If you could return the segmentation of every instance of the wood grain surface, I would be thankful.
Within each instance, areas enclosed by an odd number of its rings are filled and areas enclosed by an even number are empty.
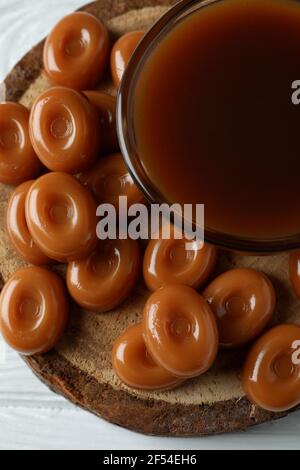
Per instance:
[[[243,394],[240,386],[239,375],[245,351],[220,352],[216,364],[207,374],[189,381],[176,390],[157,393],[134,391],[121,384],[111,368],[111,353],[112,343],[122,330],[140,320],[142,307],[148,294],[142,283],[127,302],[115,311],[104,314],[85,312],[72,305],[70,322],[63,340],[55,350],[47,354],[24,359],[38,377],[54,390],[78,405],[112,422],[130,429],[150,434],[179,436],[212,434],[244,429],[252,425],[279,418],[285,415],[266,412],[250,404]],[[132,29],[146,29],[176,1],[172,0],[99,0],[83,8],[105,21],[113,38]],[[281,321],[292,321],[300,324],[299,303],[291,291],[287,274],[288,254],[269,257],[259,257],[235,255],[226,252],[220,254],[217,273],[236,266],[246,266],[260,269],[270,276],[276,288],[278,300],[274,323]],[[29,107],[38,93],[49,86],[42,69],[42,44],[38,44],[19,62],[6,79],[7,99],[21,102]],[[3,223],[0,229],[0,268],[2,285],[15,270],[24,265],[9,246]],[[0,216],[2,221],[11,188],[1,185]],[[101,88],[114,92],[111,83],[107,79],[101,84]]]

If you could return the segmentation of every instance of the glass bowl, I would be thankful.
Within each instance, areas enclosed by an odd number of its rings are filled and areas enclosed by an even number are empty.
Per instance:
[[[120,146],[126,164],[135,182],[151,203],[161,204],[166,203],[170,205],[176,202],[166,200],[154,183],[150,180],[143,167],[137,148],[133,123],[133,100],[136,82],[147,58],[151,53],[176,25],[189,15],[198,10],[214,3],[227,0],[182,0],[177,3],[160,18],[146,34],[137,47],[126,69],[118,95],[117,106],[117,127]],[[268,254],[298,249],[300,248],[300,234],[279,238],[265,239],[245,238],[213,230],[205,225],[205,241],[214,245],[239,252],[253,254]]]

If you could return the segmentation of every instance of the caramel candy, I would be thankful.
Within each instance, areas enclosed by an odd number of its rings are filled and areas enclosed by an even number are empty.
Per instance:
[[[31,186],[34,182],[33,180],[20,184],[11,195],[8,204],[6,215],[6,223],[8,235],[11,242],[18,254],[26,261],[35,265],[42,265],[50,263],[50,259],[42,252],[33,239],[28,229],[25,214],[25,202],[27,194]]]
[[[249,400],[260,407],[273,412],[281,412],[286,411],[300,404],[300,327],[292,324],[285,324],[276,327],[270,330],[266,333],[255,343],[247,357],[244,367],[242,377],[242,384],[245,392]]]
[[[96,213],[96,205],[92,196],[88,190],[71,175],[64,173],[57,173],[53,172],[45,175],[36,180],[29,189],[26,201],[26,218],[29,230],[36,243],[47,256],[58,261],[71,261],[88,255],[95,247],[97,242],[96,229],[97,222]]]
[[[101,137],[101,132],[98,115],[95,109],[85,97],[76,91],[69,88],[61,87],[53,87],[43,92],[36,100],[33,105],[30,116],[30,135],[33,146],[38,156],[47,168],[53,171],[62,171],[73,174],[88,169],[94,162],[97,156],[99,149]]]
[[[169,389],[179,385],[183,381],[174,376],[154,362],[147,351],[143,337],[143,326],[139,324],[127,329],[116,341],[113,348],[112,357],[113,368],[120,379],[127,385],[133,388],[145,390],[160,390]]]
[[[102,158],[88,171],[79,176],[80,181],[90,189],[96,200],[99,204],[105,203],[109,203],[118,208],[119,200],[119,196],[126,196],[128,207],[133,204],[143,202],[143,195],[134,183],[126,167],[121,154],[113,154]]]
[[[100,149],[101,153],[108,154],[116,152],[119,148],[117,135],[116,116],[116,98],[104,92],[98,91],[85,91],[84,94],[95,108],[97,112],[100,121],[101,135],[101,140]]]
[[[185,238],[181,239],[174,239],[174,229],[172,226],[171,238],[167,239],[151,240],[148,245],[144,256],[143,269],[144,279],[147,286],[150,290],[154,291],[162,286],[169,284],[181,284],[196,288],[200,287],[209,277],[212,273],[215,266],[217,252],[215,248],[209,245],[205,244],[199,249],[196,243],[192,243]],[[194,249],[186,249],[186,243],[194,246]]]
[[[81,12],[76,12],[65,17],[57,24],[49,35],[45,43],[43,56],[45,70],[48,77],[53,84],[67,86],[76,89],[81,90],[94,87],[102,78],[107,63],[109,59],[109,38],[107,30],[103,23],[96,17],[87,13]]]
[[[274,288],[271,282],[264,274],[253,269],[240,268],[228,271],[220,275],[209,284],[203,293],[212,309],[215,314],[218,326],[220,342],[220,346],[233,348],[240,346],[256,338],[264,329],[271,319],[275,308],[276,300],[276,296]]]
[[[29,122],[29,111],[23,105],[12,102],[4,102],[0,104],[0,182],[7,184],[16,185],[36,176],[42,170],[42,165],[34,151],[30,141],[28,124]]]
[[[119,87],[120,84],[127,65],[135,49],[142,38],[144,34],[142,31],[133,31],[125,34],[118,39],[114,45],[111,52],[111,71],[112,79],[116,87]]]
[[[195,376],[206,372],[212,365],[216,357],[218,348],[218,334],[217,327],[213,313],[204,298],[190,287],[178,285],[168,285],[158,290],[151,295],[144,308],[143,319],[145,344],[151,355],[158,364],[176,376],[186,378]]]
[[[60,340],[66,326],[68,315],[68,300],[66,291],[63,281],[54,273],[43,268],[37,267],[30,267],[16,272],[5,285],[1,293],[0,300],[0,329],[4,339],[10,347],[25,355],[31,355],[39,353],[45,353],[54,347]]]
[[[67,274],[67,284],[71,297],[82,307],[91,311],[105,312],[111,310],[123,302],[129,295],[136,284],[140,269],[140,250],[138,242],[130,239],[125,240],[111,240],[99,241],[97,248],[85,259],[74,261],[68,265]]]

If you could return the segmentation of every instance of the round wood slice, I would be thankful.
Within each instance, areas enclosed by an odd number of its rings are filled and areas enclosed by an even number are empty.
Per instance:
[[[111,422],[136,431],[158,435],[184,436],[203,435],[241,430],[253,425],[278,418],[284,415],[267,412],[251,404],[244,396],[240,385],[239,374],[245,351],[221,351],[214,367],[205,375],[188,381],[175,390],[157,393],[136,391],[128,388],[120,382],[112,370],[111,353],[113,342],[124,329],[140,320],[143,306],[148,293],[141,284],[126,303],[114,311],[104,314],[85,312],[72,304],[69,325],[62,341],[57,348],[48,354],[24,358],[27,364],[41,380],[54,390],[80,406]],[[167,10],[177,0],[98,0],[82,9],[100,17],[107,25],[113,38],[129,30],[149,28],[157,18]],[[236,266],[246,266],[262,270],[270,277],[276,288],[278,300],[274,323],[288,321],[300,324],[299,303],[290,288],[288,277],[288,254],[269,257],[241,256],[225,252],[220,254],[217,273]],[[42,70],[42,43],[31,50],[15,67],[5,80],[7,100],[19,101],[30,108],[35,97],[49,85]],[[4,217],[8,197],[12,189],[1,184],[0,193],[0,214],[2,222],[0,229],[0,269],[2,286],[16,270],[24,265],[11,248],[5,232]],[[110,82],[107,78],[100,88],[115,92]]]

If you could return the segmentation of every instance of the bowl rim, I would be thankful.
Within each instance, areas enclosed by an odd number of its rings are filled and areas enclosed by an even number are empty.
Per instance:
[[[143,168],[142,163],[137,152],[132,115],[132,99],[135,85],[139,73],[147,57],[163,37],[176,25],[187,16],[200,9],[225,0],[180,0],[158,19],[144,36],[136,48],[126,68],[117,96],[116,120],[119,145],[126,165],[134,181],[144,194],[151,204],[166,204],[170,206],[175,203],[167,200],[149,178]],[[213,230],[205,226],[205,242],[227,249],[248,254],[269,254],[300,249],[300,233],[291,236],[268,239],[242,237]]]

